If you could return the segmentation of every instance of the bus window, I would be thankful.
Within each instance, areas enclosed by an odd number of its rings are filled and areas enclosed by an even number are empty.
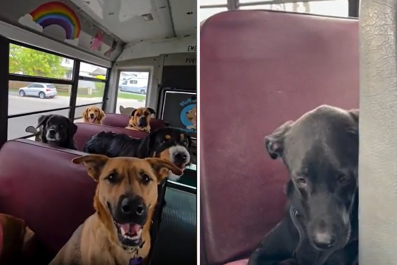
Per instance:
[[[119,74],[118,90],[117,99],[116,113],[120,114],[120,105],[123,108],[135,108],[144,107],[146,104],[146,98],[149,82],[149,75],[150,75],[148,71],[134,72],[136,71],[120,71]],[[124,114],[130,114],[129,111],[121,113]]]
[[[248,0],[240,0],[240,3],[244,5],[239,7],[242,9],[259,9],[278,10],[291,12],[308,13],[312,14],[329,16],[348,17],[349,15],[349,5],[348,0],[339,0],[319,1],[299,2],[291,3],[287,3],[256,5],[250,5],[249,2],[253,2]]]

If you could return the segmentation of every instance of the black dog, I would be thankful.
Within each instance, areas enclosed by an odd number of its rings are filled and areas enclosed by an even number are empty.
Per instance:
[[[258,249],[254,251],[249,260],[249,265],[275,265],[292,258],[301,265],[352,265],[357,264],[358,256],[358,127],[359,114],[357,110],[346,111],[338,108],[327,106],[321,106],[307,113],[295,122],[289,121],[277,129],[272,135],[265,137],[267,151],[273,159],[281,158],[289,170],[291,179],[288,183],[286,191],[289,201],[284,219],[268,233]]]
[[[123,134],[119,134],[111,132],[102,132],[92,136],[85,145],[83,149],[84,152],[95,154],[102,154],[111,157],[118,157],[122,156],[143,158],[154,157],[158,157],[169,161],[179,167],[184,171],[185,167],[190,161],[190,154],[191,138],[179,129],[168,127],[166,127],[150,133],[145,138],[139,139],[135,139]],[[181,177],[175,175],[170,172],[169,178],[173,180],[179,179]]]
[[[70,149],[77,150],[74,144],[73,137],[77,130],[77,126],[67,118],[63,116],[59,115],[42,115],[38,120],[37,128],[40,128],[41,142],[46,143],[52,146],[66,148]]]

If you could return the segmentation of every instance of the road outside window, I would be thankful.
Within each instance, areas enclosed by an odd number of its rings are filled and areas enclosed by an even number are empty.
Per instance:
[[[116,113],[128,114],[130,108],[135,108],[144,107],[146,104],[146,98],[149,82],[149,72],[145,71],[141,72],[125,71],[121,71],[119,76],[118,91],[117,103],[116,108]]]

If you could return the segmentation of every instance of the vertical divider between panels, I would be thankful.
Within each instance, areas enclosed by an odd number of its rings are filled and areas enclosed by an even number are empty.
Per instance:
[[[69,119],[72,121],[74,121],[75,114],[76,104],[78,89],[79,78],[80,68],[80,60],[74,60],[73,73],[72,79],[73,83],[71,89],[70,102],[69,107],[70,105],[69,115]]]
[[[107,69],[106,77],[106,81],[104,91],[102,102],[102,110],[105,110],[106,108],[107,103],[108,99],[108,95],[110,87],[110,79],[111,71],[113,67],[113,64],[112,67]]]
[[[8,110],[9,76],[9,61],[10,41],[6,38],[0,35],[0,129],[0,148],[7,141],[8,135]]]

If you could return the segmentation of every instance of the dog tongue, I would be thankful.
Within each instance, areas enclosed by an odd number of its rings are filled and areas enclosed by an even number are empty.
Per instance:
[[[138,234],[138,233],[141,228],[141,226],[137,224],[130,224],[126,223],[128,224],[120,224],[120,226],[125,233],[127,234],[134,235]]]
[[[91,118],[89,119],[91,123],[92,122],[94,121],[94,118]]]

